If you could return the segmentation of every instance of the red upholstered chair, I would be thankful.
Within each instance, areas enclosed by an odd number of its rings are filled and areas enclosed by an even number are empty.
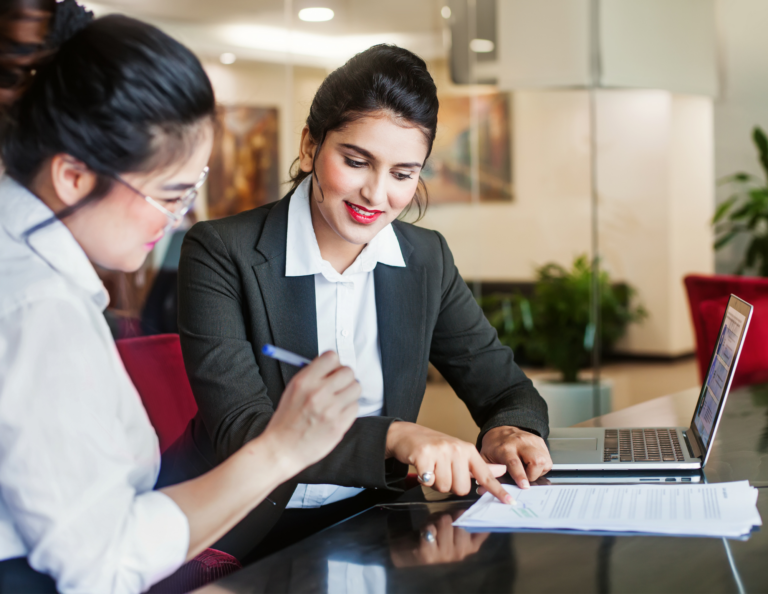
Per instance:
[[[165,334],[152,336],[122,339],[115,342],[126,369],[139,393],[150,420],[158,435],[162,453],[181,435],[189,422],[197,412],[197,406],[186,374],[178,334]]]
[[[696,336],[697,356],[701,381],[704,381],[729,296],[734,294],[754,306],[753,315],[733,381],[733,387],[768,382],[768,279],[736,276],[703,276],[691,275],[684,278],[689,301],[691,315]]]
[[[165,451],[182,433],[197,411],[197,406],[187,377],[177,333],[117,340],[116,344],[125,367],[141,398],[150,420],[158,435],[161,451]],[[160,592],[170,594],[179,594],[191,591],[240,569],[241,565],[235,557],[214,549],[207,549],[167,578],[151,588],[149,592]]]
[[[202,587],[211,582],[224,577],[242,568],[241,564],[232,555],[213,549],[208,549],[184,565],[169,577],[157,583],[148,590],[149,594],[181,594],[195,590]]]

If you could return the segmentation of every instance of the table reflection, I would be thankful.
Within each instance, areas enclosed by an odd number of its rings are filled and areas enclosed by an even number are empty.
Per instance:
[[[426,520],[426,525],[418,531],[412,526],[410,531],[401,536],[390,536],[390,556],[394,567],[399,568],[460,562],[478,552],[489,536],[489,533],[470,533],[463,529],[451,525],[462,514],[461,510],[430,515]]]
[[[392,514],[392,520],[387,522],[387,538],[391,565],[397,569],[434,565],[442,565],[462,562],[479,551],[489,537],[489,533],[470,533],[451,524],[461,515],[463,509],[454,511],[423,514],[401,513]],[[387,587],[387,567],[379,564],[364,564],[334,559],[333,554],[328,562],[327,585],[327,594],[383,594],[397,589]]]
[[[386,582],[386,569],[380,565],[366,565],[341,561],[328,560],[327,592],[335,594],[383,594],[387,593]]]

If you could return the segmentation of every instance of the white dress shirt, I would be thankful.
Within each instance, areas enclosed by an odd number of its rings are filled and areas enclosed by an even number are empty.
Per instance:
[[[0,560],[24,556],[35,570],[52,575],[60,592],[142,592],[183,564],[189,545],[188,518],[168,496],[153,490],[161,464],[158,440],[139,397],[122,364],[102,313],[109,300],[102,284],[87,257],[65,225],[58,221],[24,238],[24,231],[51,217],[52,213],[40,200],[8,177],[0,179],[0,450]]]
[[[378,263],[405,268],[399,243],[391,224],[383,228],[366,246],[351,266],[340,275],[328,261],[322,259],[312,223],[309,199],[309,190],[311,178],[307,177],[298,187],[290,199],[287,228],[286,261],[286,277],[314,275],[316,300],[318,352],[337,351],[342,364],[351,367],[362,388],[358,417],[381,415],[383,404],[383,378],[378,330],[373,270]],[[286,508],[300,508],[317,507],[345,499],[360,493],[364,489],[331,485],[309,485],[299,484]]]

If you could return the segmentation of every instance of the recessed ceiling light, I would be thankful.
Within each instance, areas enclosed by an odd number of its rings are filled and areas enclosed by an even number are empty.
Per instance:
[[[451,16],[452,12],[450,7],[448,6],[443,6],[441,9],[441,14],[444,19],[449,19]]]
[[[236,60],[237,59],[235,54],[229,52],[225,52],[220,55],[220,62],[223,64],[228,65],[233,64]]]
[[[488,53],[493,51],[495,47],[494,42],[490,40],[477,38],[471,40],[469,46],[470,50],[476,53]]]
[[[320,7],[313,7],[300,10],[298,15],[300,20],[308,22],[322,22],[331,20],[334,16],[334,11],[328,8]]]

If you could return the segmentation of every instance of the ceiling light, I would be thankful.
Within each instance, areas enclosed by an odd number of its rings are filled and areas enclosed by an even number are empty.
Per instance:
[[[300,20],[308,22],[322,22],[331,20],[334,16],[334,11],[328,8],[320,7],[314,7],[310,8],[307,8],[300,10],[298,15]]]
[[[443,6],[441,9],[441,14],[444,19],[448,19],[451,17],[452,11],[451,13],[451,8],[448,6]]]
[[[214,26],[214,39],[227,47],[245,48],[244,54],[261,61],[279,59],[284,60],[288,54],[310,58],[319,66],[335,68],[341,65],[354,55],[367,49],[374,45],[385,43],[414,48],[424,47],[415,42],[416,37],[400,33],[382,33],[358,35],[330,35],[307,32],[299,29],[289,30],[284,28],[249,24],[224,24]],[[429,53],[423,49],[421,53]]]
[[[476,53],[487,53],[491,52],[495,49],[495,45],[493,41],[485,39],[476,38],[471,40],[469,46],[470,50]]]
[[[220,62],[223,64],[228,65],[233,64],[236,60],[237,59],[235,54],[229,52],[225,52],[220,55]]]

